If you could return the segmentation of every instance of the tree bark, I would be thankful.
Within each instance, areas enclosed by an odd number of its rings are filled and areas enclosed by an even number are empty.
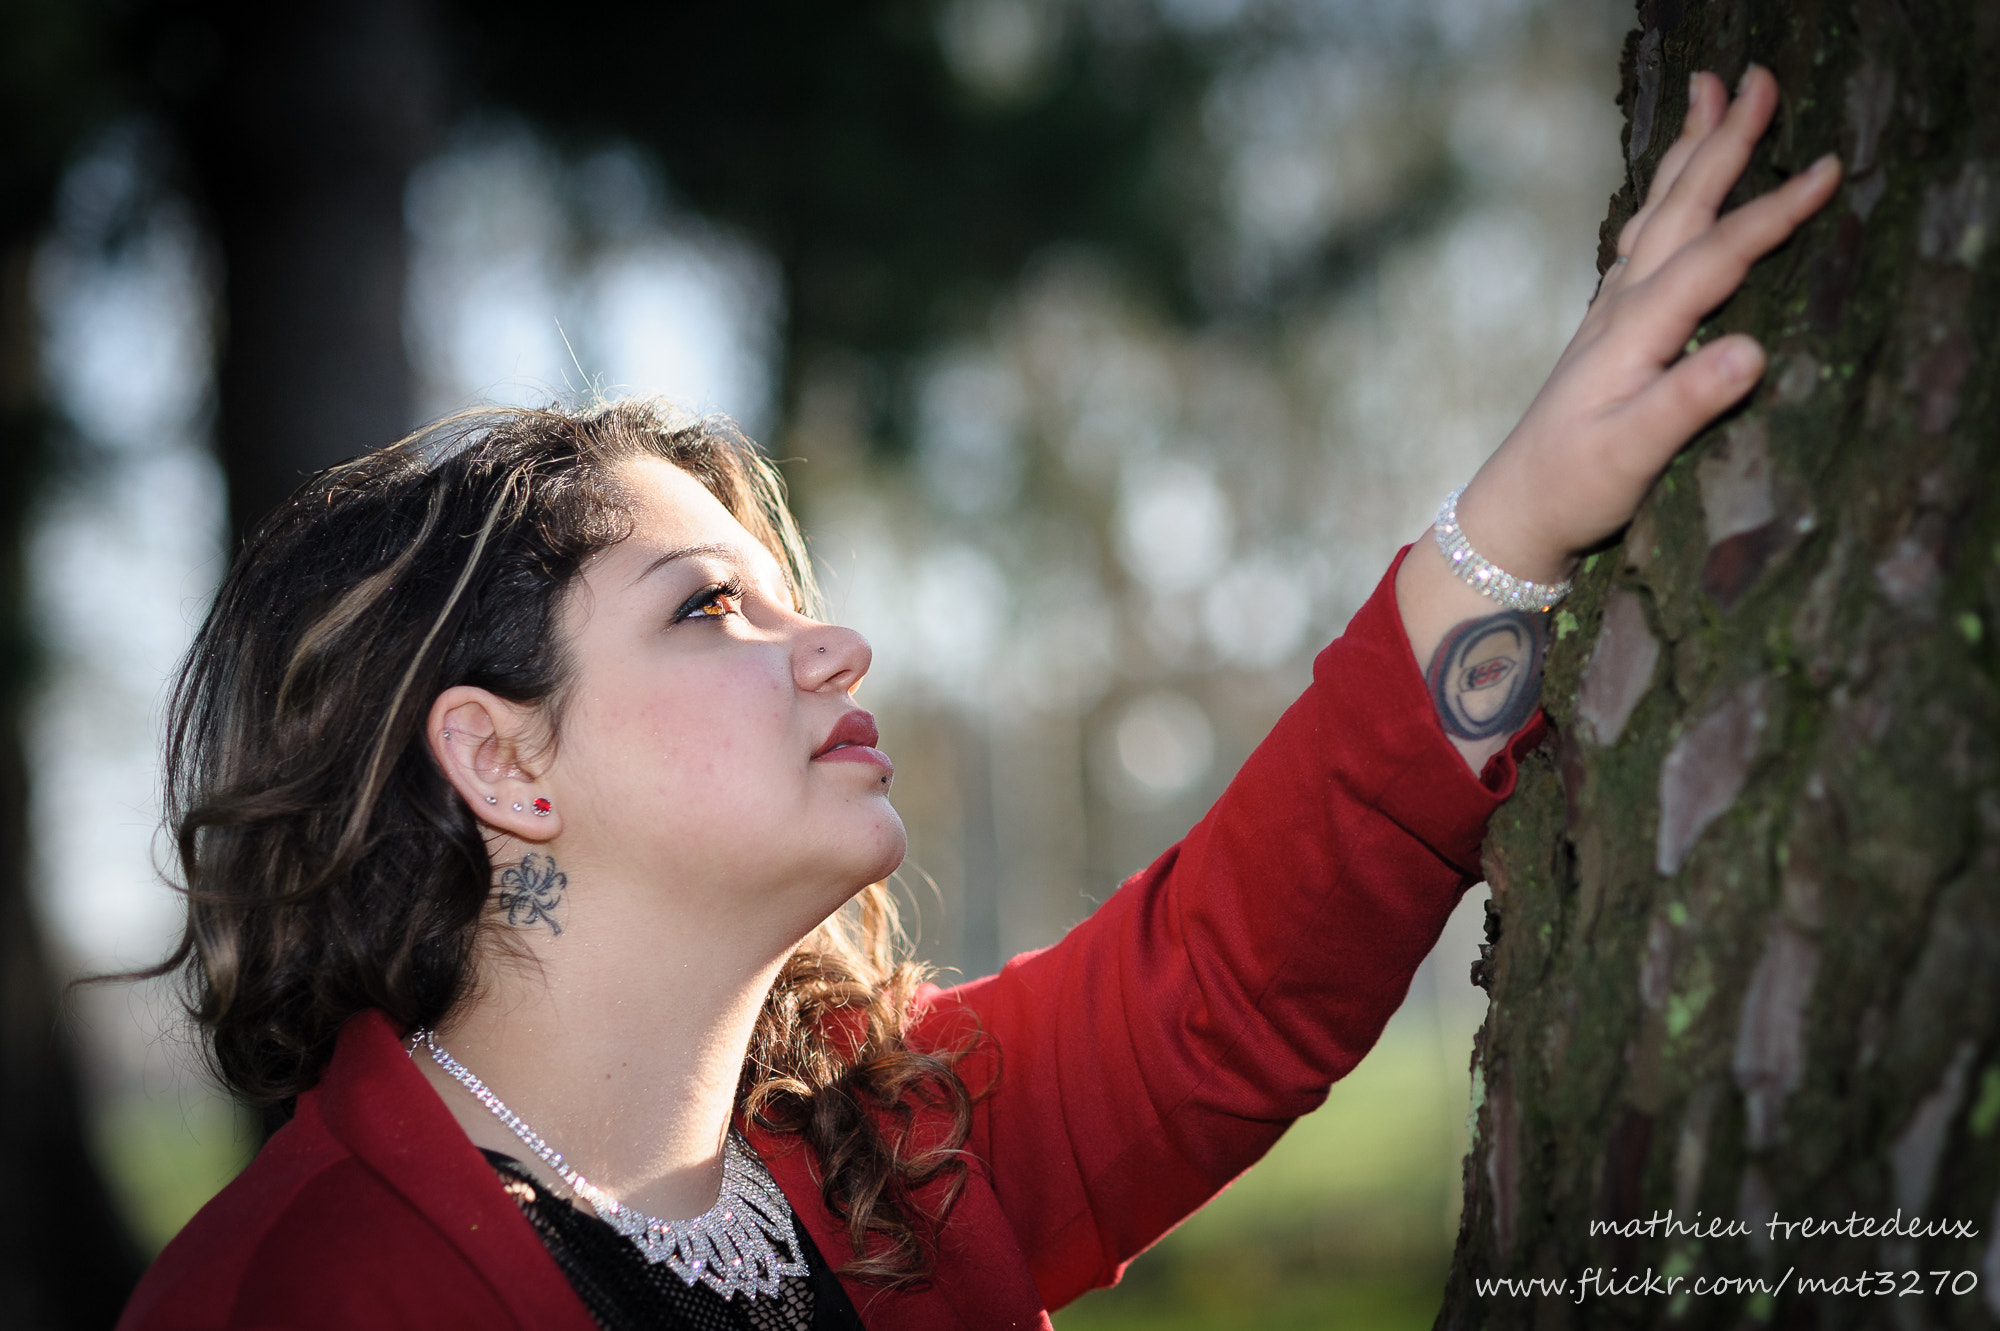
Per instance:
[[[1488,839],[1491,1010],[1474,1055],[1477,1137],[1466,1163],[1464,1220],[1440,1326],[1992,1326],[2000,1311],[2000,819],[2000,356],[2000,7],[1987,0],[1645,0],[1623,62],[1629,177],[1605,224],[1601,260],[1679,128],[1690,71],[1769,65],[1784,89],[1781,109],[1736,198],[1839,150],[1849,175],[1837,198],[1699,331],[1748,330],[1772,352],[1771,371],[1748,404],[1709,430],[1663,475],[1620,544],[1593,558],[1556,623],[1546,699],[1558,736],[1534,756]],[[1920,1217],[1947,1232],[1866,1236],[1865,1225]],[[1567,1280],[1561,1294],[1487,1285],[1493,1278]],[[1782,1227],[1811,1218],[1844,1226],[1834,1233]]]

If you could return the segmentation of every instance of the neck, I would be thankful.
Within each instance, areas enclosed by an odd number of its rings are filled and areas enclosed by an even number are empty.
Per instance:
[[[713,924],[713,912],[697,912],[648,884],[626,890],[592,873],[588,892],[560,907],[560,936],[544,920],[526,929],[496,926],[497,937],[482,957],[474,996],[437,1031],[438,1042],[591,1183],[641,1211],[667,1220],[696,1217],[713,1205],[720,1186],[722,1150],[747,1049],[765,995],[796,940],[730,938]],[[511,1130],[427,1056],[416,1060],[474,1144],[518,1159],[560,1195],[568,1190]]]

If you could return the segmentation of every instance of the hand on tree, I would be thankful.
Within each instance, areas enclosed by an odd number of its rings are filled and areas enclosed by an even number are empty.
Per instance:
[[[1840,162],[1830,153],[1782,186],[1722,216],[1717,209],[1740,175],[1776,109],[1777,85],[1768,70],[1752,65],[1732,101],[1714,74],[1695,74],[1683,134],[1662,158],[1644,204],[1620,232],[1615,261],[1568,348],[1520,422],[1470,484],[1459,504],[1460,522],[1479,553],[1518,577],[1549,583],[1567,576],[1580,554],[1629,522],[1646,490],[1677,451],[1706,423],[1747,394],[1764,371],[1766,353],[1751,336],[1732,333],[1684,355],[1699,320],[1735,292],[1752,264],[1783,241],[1831,196],[1840,178]]]
[[[1719,217],[1717,213],[1774,112],[1778,90],[1769,71],[1752,66],[1732,102],[1714,74],[1694,75],[1684,133],[1663,157],[1644,204],[1619,234],[1618,255],[1577,332],[1527,413],[1459,498],[1457,521],[1478,553],[1508,573],[1540,584],[1567,578],[1581,554],[1629,522],[1648,487],[1697,430],[1750,391],[1765,367],[1765,354],[1754,338],[1732,333],[1688,354],[1684,351],[1700,319],[1735,291],[1754,262],[1779,244],[1830,197],[1840,178],[1839,162],[1829,154],[1783,186]],[[1448,736],[1476,773],[1535,710],[1545,616],[1505,609],[1460,581],[1428,535],[1418,541],[1399,571],[1396,589],[1404,624]]]

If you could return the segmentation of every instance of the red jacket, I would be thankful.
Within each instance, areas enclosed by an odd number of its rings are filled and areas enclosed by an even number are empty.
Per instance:
[[[1048,1327],[1046,1311],[1117,1279],[1126,1263],[1249,1166],[1371,1048],[1477,865],[1486,819],[1514,784],[1514,756],[1540,737],[1537,721],[1475,781],[1442,733],[1396,612],[1392,571],[1315,666],[1313,680],[1197,827],[1053,947],[1015,958],[998,975],[924,997],[915,1042],[944,1048],[976,1022],[988,1038],[960,1067],[970,1085],[994,1084],[975,1109],[969,1178],[940,1235],[932,1282],[889,1292],[850,1280],[846,1288],[871,1331]],[[324,1077],[241,1176],[204,1208],[163,1252],[130,1301],[121,1328],[593,1328],[593,1321],[496,1177],[414,1066],[381,1013],[363,1013],[346,1026]],[[853,1256],[843,1229],[825,1207],[799,1142],[749,1133],[822,1253],[837,1269]]]

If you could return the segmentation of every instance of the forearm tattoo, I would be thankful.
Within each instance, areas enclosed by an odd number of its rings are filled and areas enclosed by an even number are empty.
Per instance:
[[[553,857],[530,853],[523,856],[519,865],[507,869],[502,873],[498,893],[498,904],[505,913],[508,925],[525,928],[546,922],[554,935],[561,935],[562,927],[555,915],[567,886],[567,875],[557,868]]]
[[[1531,717],[1539,699],[1545,614],[1508,610],[1494,615],[1463,621],[1445,635],[1430,664],[1426,680],[1446,732],[1461,739],[1480,740],[1513,732]]]

